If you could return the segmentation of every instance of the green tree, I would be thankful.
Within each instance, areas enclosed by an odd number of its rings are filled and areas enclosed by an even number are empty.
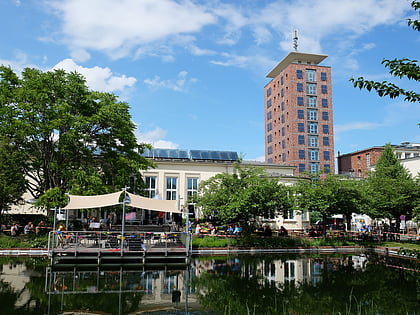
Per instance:
[[[131,175],[136,175],[138,188],[142,183],[140,170],[152,166],[151,162],[140,155],[147,145],[137,143],[134,133],[135,125],[131,120],[128,103],[118,101],[117,96],[110,93],[103,93],[89,90],[83,77],[77,73],[67,73],[62,70],[45,72],[27,67],[19,78],[10,68],[2,66],[0,70],[0,133],[8,136],[25,156],[23,167],[24,175],[27,180],[26,190],[35,198],[40,200],[39,206],[63,206],[57,194],[68,192],[79,194],[106,193],[116,191],[127,184]],[[39,198],[50,190],[54,190],[49,194],[55,198]],[[57,200],[47,204],[42,200]]]
[[[360,76],[357,80],[353,78],[349,80],[353,82],[354,87],[357,87],[361,89],[367,89],[368,91],[375,90],[380,97],[385,96],[392,98],[403,96],[405,101],[412,102],[420,102],[420,94],[414,91],[403,89],[394,84],[386,81],[380,82],[365,79]],[[412,60],[405,58],[400,59],[392,59],[394,60],[383,59],[382,63],[388,68],[391,75],[400,79],[405,78],[419,82],[420,80],[420,66],[417,60]],[[415,19],[408,19],[408,25],[412,27],[415,30],[420,32],[420,21]],[[420,1],[412,1],[411,4],[412,8],[416,11],[420,11]]]
[[[214,215],[214,211],[217,211],[219,219],[225,223],[243,220],[247,222],[260,216],[272,218],[286,210],[291,208],[291,198],[289,198],[289,189],[285,186],[279,183],[277,178],[267,176],[263,168],[244,166],[238,163],[233,174],[224,173],[218,174],[206,181],[200,183],[197,199],[197,205],[202,208],[204,217]]]
[[[22,156],[15,146],[11,144],[5,137],[0,137],[0,215],[3,210],[7,210],[10,204],[14,204],[22,200],[22,195],[25,191],[26,180],[23,175],[22,160]]]
[[[337,175],[329,174],[324,178],[320,178],[314,175],[309,178],[301,178],[295,188],[296,190],[295,194],[296,206],[300,209],[306,211],[315,211],[321,213],[322,215],[323,222],[327,222],[327,217],[337,214],[345,214],[349,223],[352,212],[360,212],[363,202],[363,198],[356,182]],[[325,236],[326,227],[324,224],[324,234]]]
[[[386,144],[375,166],[375,171],[371,172],[367,180],[366,192],[369,196],[369,215],[374,218],[383,217],[396,220],[398,227],[401,215],[411,216],[419,198],[418,191],[418,186],[412,178],[409,173],[402,165],[396,156],[390,144]]]

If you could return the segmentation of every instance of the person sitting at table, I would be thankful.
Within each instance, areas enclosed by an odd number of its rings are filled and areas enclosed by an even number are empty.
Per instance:
[[[18,223],[16,223],[12,225],[10,232],[12,237],[18,236],[19,232],[19,227]]]
[[[272,232],[271,227],[267,224],[264,230],[265,237],[266,236],[272,236]]]
[[[39,234],[44,227],[45,229],[45,225],[43,221],[40,221],[37,226],[36,229],[36,234]]]
[[[237,226],[236,224],[233,232],[234,235],[240,235],[242,231],[242,227],[238,224]]]
[[[195,232],[195,234],[200,234],[201,232],[201,227],[199,223],[196,225]]]
[[[288,231],[286,230],[284,226],[281,226],[279,233],[280,236],[286,236],[288,235]]]
[[[26,234],[26,235],[34,232],[34,226],[32,222],[29,222],[26,226],[25,224],[24,230],[24,234]]]

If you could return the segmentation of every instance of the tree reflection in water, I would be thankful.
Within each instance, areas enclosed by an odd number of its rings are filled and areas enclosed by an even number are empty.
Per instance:
[[[363,255],[357,256],[249,256],[204,257],[194,258],[188,268],[177,267],[172,270],[166,266],[152,270],[143,267],[133,268],[122,266],[115,268],[82,268],[60,269],[48,267],[35,259],[11,263],[3,261],[3,271],[0,277],[0,313],[5,315],[12,314],[38,315],[45,314],[74,314],[81,311],[99,314],[225,314],[370,314],[419,314],[420,288],[419,265],[417,261],[394,261],[390,258]],[[405,269],[390,268],[399,265]]]
[[[217,310],[222,314],[419,314],[420,292],[419,262],[405,262],[408,266],[405,270],[386,267],[382,258],[362,255],[358,256],[317,257],[313,258],[275,256],[262,258],[245,256],[239,258],[213,258],[194,261],[199,277],[194,277],[193,284],[197,298],[205,309]]]

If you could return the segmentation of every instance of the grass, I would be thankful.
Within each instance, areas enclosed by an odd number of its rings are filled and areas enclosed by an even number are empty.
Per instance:
[[[309,247],[332,246],[374,246],[391,247],[403,249],[407,249],[411,251],[416,251],[420,252],[420,243],[406,242],[361,242],[343,238],[317,238],[313,239],[309,238],[291,237],[262,237],[254,236],[232,237],[206,236],[200,236],[198,237],[194,235],[192,242],[193,248],[210,248],[233,247],[255,247],[268,248],[291,247]]]
[[[21,235],[16,237],[12,237],[7,235],[0,235],[0,248],[45,248],[47,247],[48,237],[47,235],[38,236],[34,235]]]

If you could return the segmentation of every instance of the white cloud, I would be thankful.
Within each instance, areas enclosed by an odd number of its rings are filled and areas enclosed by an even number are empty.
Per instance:
[[[90,59],[91,56],[90,55],[85,49],[76,49],[71,52],[71,57],[77,62],[84,62]]]
[[[62,20],[62,31],[64,35],[64,41],[68,42],[69,46],[75,49],[103,50],[115,58],[127,56],[133,48],[145,44],[166,39],[170,36],[178,34],[199,32],[203,26],[217,22],[215,17],[204,8],[189,1],[157,0],[126,0],[122,1],[106,0],[66,0],[51,2]]]
[[[185,71],[180,71],[177,78],[172,80],[162,80],[160,77],[156,75],[155,77],[151,79],[149,78],[142,81],[152,89],[159,89],[161,88],[168,89],[179,92],[182,92],[186,90],[188,85],[192,83],[194,83],[198,81],[198,79],[194,78],[187,78],[188,73]]]
[[[154,148],[171,149],[176,149],[178,148],[178,144],[172,142],[164,139],[166,137],[167,131],[159,127],[154,128],[156,129],[143,133],[136,132],[138,142],[141,143],[146,143],[151,144]]]
[[[292,50],[292,33],[294,29],[299,30],[298,50],[313,53],[323,53],[323,40],[327,37],[334,42],[341,55],[356,54],[358,49],[371,49],[370,43],[354,47],[353,42],[363,34],[380,25],[394,24],[406,19],[406,15],[411,9],[409,1],[381,0],[323,0],[313,1],[301,0],[289,1],[285,0],[269,1],[264,7],[251,1],[226,3],[216,0],[195,1],[191,0],[117,0],[43,0],[54,8],[61,21],[61,34],[52,31],[54,37],[69,47],[73,59],[80,62],[87,60],[90,56],[88,51],[101,51],[115,59],[131,56],[138,58],[145,56],[156,56],[167,62],[173,62],[177,56],[174,47],[181,48],[194,55],[202,56],[215,55],[214,43],[238,47],[243,37],[253,36],[256,46],[267,45],[273,46],[272,40],[277,40],[280,49],[286,51]],[[214,64],[226,66],[242,66],[246,63],[238,53],[227,51],[231,57],[226,60],[212,60]],[[355,70],[358,66],[356,60],[340,56],[342,60],[347,60],[347,67]],[[241,47],[246,56],[255,47]],[[206,37],[201,36],[206,26]],[[201,41],[197,45],[197,37]]]
[[[122,91],[127,88],[132,86],[137,82],[136,78],[132,77],[127,77],[126,75],[116,76],[112,72],[109,68],[103,68],[96,66],[92,68],[88,68],[78,65],[71,59],[64,59],[55,65],[52,69],[62,69],[69,72],[71,71],[75,71],[81,74],[86,78],[87,84],[91,89],[99,91],[106,92]]]
[[[249,63],[250,58],[247,56],[236,55],[227,53],[222,53],[221,56],[224,57],[225,61],[216,60],[212,60],[209,62],[216,65],[227,66],[233,66],[242,68],[246,67]]]
[[[24,69],[25,68],[39,68],[38,66],[30,63],[28,59],[28,55],[20,51],[19,51],[15,53],[14,60],[2,59],[0,59],[0,65],[6,66],[12,68],[15,73],[20,74]]]
[[[383,126],[383,124],[382,123],[362,122],[350,122],[352,123],[343,124],[339,124],[334,126],[334,131],[337,133],[346,132],[356,130],[369,130],[378,128]]]

